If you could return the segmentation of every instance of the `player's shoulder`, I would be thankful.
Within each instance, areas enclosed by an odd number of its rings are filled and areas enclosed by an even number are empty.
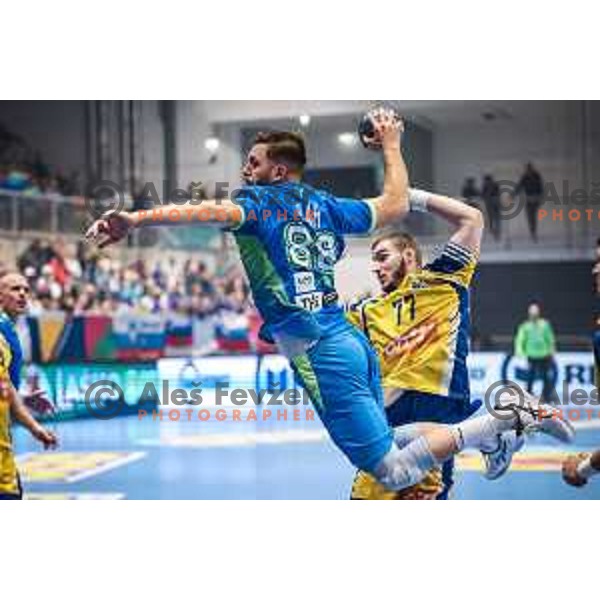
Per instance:
[[[268,187],[256,185],[245,184],[240,187],[236,189],[232,192],[232,199],[237,201],[244,200],[248,200],[248,199],[257,201],[261,199],[261,195],[268,193]]]
[[[373,306],[379,303],[383,296],[379,295],[366,295],[358,298],[353,299],[348,303],[347,308],[350,312],[361,312],[369,306]]]
[[[472,249],[452,241],[449,241],[444,245],[435,249],[431,260],[423,266],[422,271],[427,272],[434,272],[437,274],[452,275],[457,273],[466,269],[474,269],[478,263],[479,257],[479,253]]]
[[[12,352],[13,341],[13,337],[11,334],[11,330],[7,328],[10,323],[8,319],[4,321],[0,318],[0,354],[4,363],[4,358],[11,356]]]
[[[444,244],[435,248],[434,249],[432,258],[424,268],[437,262],[445,262],[467,266],[478,261],[479,257],[479,253],[473,249],[458,243],[451,240]]]
[[[236,191],[235,196],[238,198],[250,198],[256,200],[267,199],[275,199],[287,202],[298,200],[314,200],[332,198],[333,196],[325,190],[315,188],[312,186],[303,182],[289,181],[285,182],[278,182],[270,184],[245,184]]]
[[[324,188],[318,188],[304,182],[298,183],[304,195],[312,200],[335,204],[343,203],[345,199],[335,195],[334,193]]]
[[[8,316],[4,313],[0,311],[0,335],[4,336],[9,335],[13,328],[12,322]]]

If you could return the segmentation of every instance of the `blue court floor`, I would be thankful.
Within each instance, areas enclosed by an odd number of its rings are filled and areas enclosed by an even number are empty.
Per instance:
[[[329,440],[319,422],[215,422],[161,422],[130,416],[107,421],[89,419],[53,424],[61,440],[60,450],[44,453],[23,429],[17,428],[14,433],[16,450],[27,496],[31,498],[219,499],[346,499],[354,471]],[[600,446],[600,429],[593,427],[579,431],[575,446],[547,445],[546,440],[533,441],[518,457],[509,473],[499,481],[487,482],[481,475],[478,455],[465,455],[460,458],[454,497],[460,499],[600,499],[600,477],[583,489],[570,488],[561,482],[559,467],[564,453]]]

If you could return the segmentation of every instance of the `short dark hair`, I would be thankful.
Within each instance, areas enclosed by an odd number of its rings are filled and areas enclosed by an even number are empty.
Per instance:
[[[272,161],[285,164],[289,167],[296,170],[302,171],[306,163],[306,151],[304,139],[302,135],[298,133],[287,131],[272,131],[268,132],[259,133],[254,140],[254,145],[259,144],[263,144],[267,145],[267,156]]]
[[[411,235],[407,233],[395,230],[388,230],[383,232],[374,238],[371,245],[371,249],[373,249],[380,243],[384,241],[390,241],[393,243],[397,250],[401,251],[407,248],[412,249],[415,253],[415,258],[419,268],[422,264],[422,252],[415,238]]]

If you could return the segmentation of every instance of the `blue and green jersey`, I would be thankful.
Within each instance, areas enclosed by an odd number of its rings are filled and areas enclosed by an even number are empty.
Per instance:
[[[370,201],[338,198],[326,192],[301,183],[287,182],[270,185],[247,186],[238,191],[234,199],[242,209],[242,222],[234,231],[243,264],[249,279],[255,303],[265,323],[260,336],[272,342],[273,337],[282,334],[308,340],[317,339],[332,327],[345,323],[343,310],[337,305],[334,272],[335,265],[345,252],[344,235],[366,235],[375,227],[375,209]]]

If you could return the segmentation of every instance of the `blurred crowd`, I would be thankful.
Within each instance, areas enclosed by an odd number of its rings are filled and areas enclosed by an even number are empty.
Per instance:
[[[78,187],[75,174],[71,177],[66,177],[59,169],[53,172],[32,164],[18,163],[13,163],[6,165],[0,165],[0,191],[18,192],[24,196],[31,196],[56,195],[71,196],[75,194]]]
[[[221,274],[212,273],[202,260],[191,259],[181,262],[169,258],[151,263],[141,260],[128,264],[101,254],[82,243],[76,245],[59,241],[52,243],[34,240],[18,259],[18,268],[28,279],[32,292],[31,314],[38,314],[43,311],[60,310],[76,315],[89,314],[102,314],[115,315],[123,312],[154,313],[173,312],[192,316],[203,317],[225,310],[232,312],[243,312],[250,306],[249,289],[240,269],[235,267]]]

